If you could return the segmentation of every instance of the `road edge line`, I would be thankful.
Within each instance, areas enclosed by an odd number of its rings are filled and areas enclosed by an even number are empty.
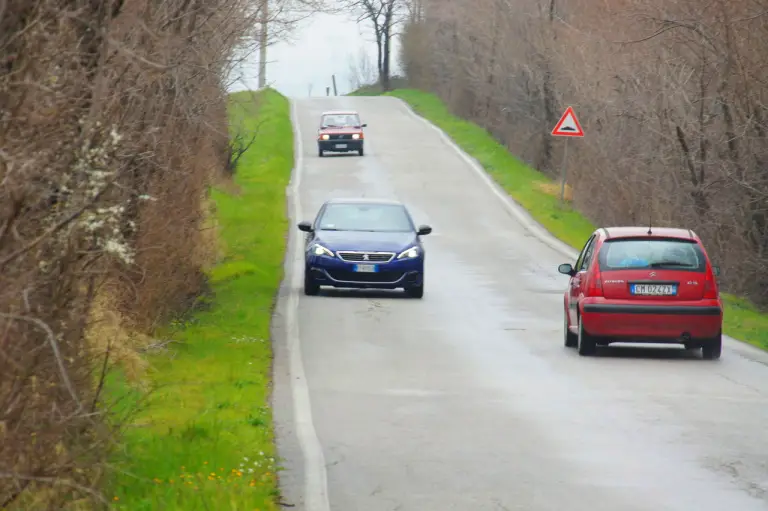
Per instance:
[[[479,162],[458,146],[447,133],[424,117],[420,115],[405,101],[400,98],[390,96],[401,104],[408,114],[424,123],[439,134],[442,140],[460,156],[501,202],[509,213],[516,218],[522,226],[542,242],[551,248],[567,257],[571,257],[575,260],[578,256],[579,252],[560,240],[550,233],[540,224],[519,204],[491,178]]]
[[[424,123],[439,134],[442,140],[460,156],[503,204],[508,212],[518,220],[521,225],[544,244],[567,257],[571,257],[575,261],[578,256],[579,252],[557,238],[549,232],[539,223],[496,182],[491,177],[477,160],[468,154],[443,130],[415,111],[405,100],[392,96],[387,96],[398,101],[408,114]],[[767,354],[758,348],[738,339],[723,334],[723,337],[731,341],[741,348],[742,354],[748,353],[752,355],[751,359],[760,358],[762,364]]]
[[[298,318],[299,293],[301,288],[301,272],[302,246],[299,237],[295,234],[293,222],[300,221],[302,213],[299,193],[304,161],[302,138],[295,100],[289,97],[292,129],[294,137],[294,165],[287,195],[290,202],[292,217],[289,224],[289,241],[293,248],[291,252],[292,262],[285,317],[285,328],[286,346],[289,358],[289,376],[296,433],[304,460],[304,502],[306,511],[330,511],[326,467],[323,451],[314,426],[308,385],[301,350],[301,342]]]

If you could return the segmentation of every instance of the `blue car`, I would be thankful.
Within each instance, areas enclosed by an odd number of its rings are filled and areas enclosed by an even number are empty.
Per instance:
[[[432,227],[422,225],[416,228],[406,206],[396,201],[369,199],[335,199],[324,202],[313,223],[305,221],[298,224],[299,230],[306,232],[304,288],[305,295],[317,295],[322,285],[344,288],[404,289],[407,294],[415,298],[422,298],[424,291],[424,268],[425,254],[420,237],[432,233]]]

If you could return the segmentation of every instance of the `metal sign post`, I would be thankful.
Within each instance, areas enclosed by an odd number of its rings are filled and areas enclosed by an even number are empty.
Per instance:
[[[561,173],[560,206],[564,206],[565,199],[564,199],[567,176],[568,138],[573,137],[584,137],[584,132],[574,112],[572,107],[569,106],[564,113],[551,133],[554,136],[558,136],[567,137],[564,144],[563,160],[562,164]]]
[[[561,176],[560,199],[560,206],[562,207],[564,204],[564,200],[565,190],[567,175],[567,163],[568,147],[568,143],[569,139],[567,137],[564,142],[563,160],[561,166]]]

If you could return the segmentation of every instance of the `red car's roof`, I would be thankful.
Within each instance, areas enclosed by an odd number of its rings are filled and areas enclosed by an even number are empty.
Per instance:
[[[354,111],[326,111],[321,114],[322,116],[329,115],[358,115],[358,112]]]
[[[607,227],[602,229],[607,233],[606,238],[618,238],[635,237],[650,236],[687,239],[698,239],[696,235],[692,230],[680,228],[662,227],[651,227],[652,234],[648,235],[649,227],[647,226],[642,227],[638,226],[625,226],[623,227]]]

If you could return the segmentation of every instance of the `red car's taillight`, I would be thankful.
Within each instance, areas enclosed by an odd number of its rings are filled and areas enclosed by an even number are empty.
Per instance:
[[[601,275],[599,271],[595,270],[595,271],[588,275],[587,289],[585,294],[589,297],[600,297],[604,296],[603,293]]]
[[[704,299],[718,299],[718,293],[717,284],[714,277],[713,273],[711,269],[707,269],[704,285]]]

